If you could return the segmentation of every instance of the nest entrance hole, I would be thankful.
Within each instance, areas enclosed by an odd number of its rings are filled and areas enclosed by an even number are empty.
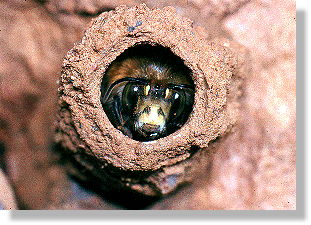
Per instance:
[[[108,67],[103,76],[101,87],[101,102],[105,112],[113,126],[121,131],[126,135],[135,140],[142,141],[152,141],[169,135],[182,127],[187,121],[192,110],[194,101],[195,87],[191,75],[191,71],[180,57],[176,55],[168,48],[157,44],[149,43],[139,43],[127,49],[116,58]]]

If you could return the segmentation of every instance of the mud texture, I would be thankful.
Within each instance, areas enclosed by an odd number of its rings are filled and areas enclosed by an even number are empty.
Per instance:
[[[178,14],[194,20],[194,27],[198,25],[205,28],[195,31],[209,41],[226,38],[242,44],[234,47],[243,52],[241,45],[245,46],[250,55],[246,58],[251,62],[246,62],[251,68],[251,73],[247,73],[240,102],[242,107],[238,115],[239,120],[232,133],[218,139],[208,147],[209,159],[208,169],[202,168],[202,174],[190,184],[183,187],[169,196],[153,203],[147,209],[296,209],[295,135],[296,121],[295,31],[296,25],[295,2],[290,0],[265,1],[261,0],[232,1],[228,0],[210,1],[193,0],[181,1],[107,1],[92,0],[44,1],[22,1],[14,0],[0,2],[0,43],[1,47],[0,58],[1,69],[0,118],[1,165],[14,191],[19,208],[88,209],[114,209],[125,207],[112,204],[108,197],[76,190],[75,182],[69,180],[51,152],[53,139],[53,125],[57,112],[57,82],[59,78],[62,58],[73,45],[82,38],[84,30],[89,26],[92,18],[121,4],[132,6],[144,2],[151,8],[170,5],[175,7]],[[126,208],[134,208],[127,204]]]
[[[105,12],[93,21],[82,40],[67,55],[64,61],[59,91],[61,109],[57,127],[57,141],[61,143],[62,147],[73,152],[73,157],[88,170],[104,180],[111,175],[105,170],[111,170],[109,165],[121,170],[119,176],[124,180],[122,185],[149,195],[167,194],[176,188],[178,184],[189,181],[194,172],[192,164],[199,168],[198,160],[189,159],[187,164],[176,164],[189,158],[203,149],[207,152],[209,142],[224,134],[237,120],[238,108],[239,104],[237,100],[241,94],[238,78],[244,75],[238,71],[237,55],[224,46],[225,44],[219,41],[208,42],[193,28],[191,21],[178,15],[172,7],[151,10],[143,4],[133,8],[119,7],[114,11]],[[194,108],[188,121],[181,129],[166,137],[150,142],[140,142],[127,137],[113,126],[106,115],[100,102],[100,93],[101,82],[106,69],[115,58],[128,48],[141,43],[156,44],[168,48],[175,54],[180,57],[191,70],[196,89]],[[127,171],[134,172],[142,171],[148,174],[146,181],[135,178],[126,177]],[[175,172],[166,174],[163,168],[174,165]],[[87,162],[83,154],[93,158],[92,162]],[[161,181],[155,176],[153,172],[161,173]],[[111,181],[104,185],[112,187]],[[156,191],[151,187],[156,185]],[[203,32],[202,27],[199,32]],[[158,183],[152,181],[156,179]],[[229,41],[226,45],[230,46]]]

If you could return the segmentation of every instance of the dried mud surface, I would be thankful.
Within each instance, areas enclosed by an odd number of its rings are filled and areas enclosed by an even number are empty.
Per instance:
[[[120,208],[92,193],[85,194],[74,182],[68,180],[50,153],[57,100],[56,99],[57,80],[60,75],[61,61],[66,52],[73,47],[73,43],[80,40],[92,17],[96,16],[102,10],[110,10],[121,4],[134,5],[144,2],[150,7],[174,6],[180,15],[188,17],[197,25],[205,27],[208,31],[205,35],[208,40],[214,37],[228,37],[245,46],[250,52],[251,70],[245,82],[240,120],[233,133],[218,141],[217,148],[209,147],[214,152],[211,166],[192,184],[182,188],[175,193],[151,205],[147,209],[296,209],[296,199],[295,141],[296,135],[296,78],[295,31],[296,25],[295,2],[288,0],[277,1],[259,0],[233,1],[229,0],[147,1],[115,1],[111,5],[108,1],[90,0],[46,1],[42,3],[27,1],[23,2],[17,1],[1,1],[0,6],[0,72],[1,76],[0,113],[0,140],[4,145],[0,162],[14,191],[20,208],[85,209],[115,209]],[[1,196],[0,203],[7,201]]]

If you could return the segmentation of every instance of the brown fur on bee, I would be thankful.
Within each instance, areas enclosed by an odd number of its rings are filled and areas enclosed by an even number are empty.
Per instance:
[[[166,49],[162,47],[141,44],[127,50],[110,65],[103,79],[102,86],[102,96],[101,100],[105,111],[113,125],[128,136],[136,140],[143,141],[148,141],[157,139],[166,136],[180,128],[186,121],[192,110],[194,99],[194,85],[190,75],[190,70],[183,64],[182,60]]]

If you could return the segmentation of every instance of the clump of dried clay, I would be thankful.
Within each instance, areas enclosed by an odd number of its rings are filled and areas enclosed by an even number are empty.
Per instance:
[[[179,185],[192,179],[209,162],[208,149],[209,143],[227,132],[237,120],[238,110],[238,98],[241,94],[240,87],[241,72],[236,55],[230,49],[230,41],[208,41],[204,39],[203,28],[193,28],[191,21],[178,15],[172,7],[166,7],[162,9],[149,9],[143,4],[136,7],[129,8],[122,6],[113,11],[105,12],[95,19],[86,31],[82,41],[69,51],[64,61],[59,90],[59,103],[60,107],[57,125],[57,140],[63,148],[63,153],[72,164],[69,172],[85,180],[90,180],[101,189],[125,189],[134,190],[145,195],[158,196],[169,193]],[[106,70],[113,61],[127,49],[142,43],[161,46],[168,49],[182,60],[191,71],[191,75],[195,86],[195,93],[193,109],[187,121],[180,129],[169,135],[153,141],[143,142],[131,139],[113,126],[106,115],[100,100],[101,96],[101,84]]]

